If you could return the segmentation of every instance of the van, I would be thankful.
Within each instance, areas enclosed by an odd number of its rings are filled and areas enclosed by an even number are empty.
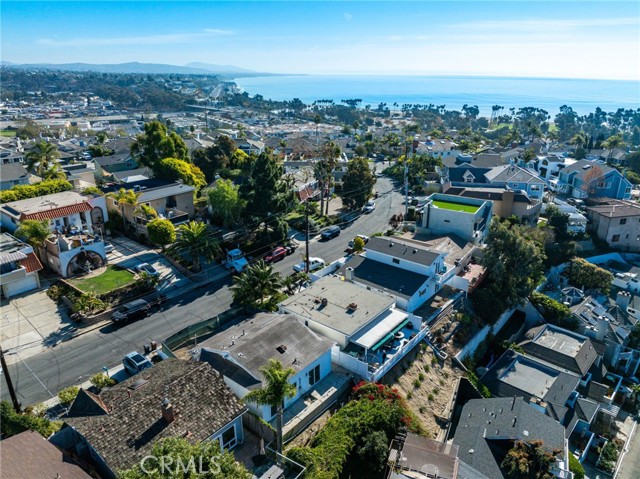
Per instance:
[[[332,226],[328,227],[321,231],[321,238],[324,240],[329,240],[338,236],[339,236],[341,231],[339,227],[340,226]]]
[[[137,319],[140,319],[147,316],[151,305],[146,301],[142,299],[137,299],[119,306],[112,314],[111,319],[115,322],[125,321]]]

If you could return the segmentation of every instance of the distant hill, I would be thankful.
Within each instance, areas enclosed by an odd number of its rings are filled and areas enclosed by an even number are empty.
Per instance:
[[[161,74],[211,74],[232,75],[236,74],[247,75],[254,75],[259,73],[253,71],[230,65],[217,65],[201,63],[191,63],[185,66],[170,65],[166,64],[143,63],[135,62],[116,64],[94,64],[82,63],[48,64],[44,63],[36,64],[19,64],[3,61],[1,65],[13,68],[26,69],[59,70],[79,72],[92,71],[103,73],[138,73]]]

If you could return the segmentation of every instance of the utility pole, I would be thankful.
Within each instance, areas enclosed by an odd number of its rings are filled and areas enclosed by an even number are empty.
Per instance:
[[[310,269],[309,248],[309,208],[308,206],[309,198],[307,198],[305,204],[305,211],[306,233],[306,237],[305,246],[306,250],[305,255],[305,273],[308,274]]]
[[[409,204],[408,199],[408,171],[409,166],[408,161],[409,161],[408,148],[408,142],[405,146],[405,160],[404,177],[405,199],[405,218],[407,217],[408,213],[408,208]]]
[[[20,412],[21,408],[17,398],[9,372],[8,368],[5,361],[4,352],[0,346],[0,362],[6,381],[14,408],[16,412]]]

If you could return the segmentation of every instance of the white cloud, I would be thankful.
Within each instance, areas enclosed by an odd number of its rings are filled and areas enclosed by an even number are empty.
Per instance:
[[[75,47],[90,46],[106,46],[129,45],[154,45],[198,42],[215,37],[227,35],[231,35],[233,32],[227,30],[217,29],[206,29],[202,32],[198,33],[183,33],[126,37],[101,37],[79,38],[66,39],[44,38],[39,39],[35,42],[40,45],[55,46]]]

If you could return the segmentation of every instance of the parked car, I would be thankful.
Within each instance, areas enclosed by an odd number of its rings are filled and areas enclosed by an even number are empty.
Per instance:
[[[340,235],[341,231],[339,227],[334,225],[326,228],[321,231],[321,238],[324,240],[329,240],[336,237]]]
[[[105,247],[104,245],[105,251],[105,253],[109,254],[113,252],[114,252],[114,248],[113,244],[109,243],[110,242],[105,242]]]
[[[355,241],[356,238],[361,238],[365,244],[368,243],[369,239],[369,237],[364,235],[355,235],[357,236],[353,239],[349,241],[348,246],[351,248],[353,248]]]
[[[142,263],[134,267],[136,272],[141,273],[146,273],[152,277],[156,277],[160,276],[160,273],[151,265],[147,263]]]
[[[363,213],[370,213],[374,211],[376,206],[374,201],[373,200],[369,200],[365,206],[363,208]]]
[[[284,246],[284,247],[286,250],[287,255],[290,255],[294,253],[299,246],[298,244],[292,241],[291,242]]]
[[[323,259],[315,257],[309,257],[309,270],[310,272],[324,268],[326,264]],[[292,267],[295,272],[304,272],[306,267],[305,261],[297,264]]]
[[[142,299],[137,299],[124,304],[117,308],[117,310],[112,313],[111,318],[113,321],[118,322],[139,319],[147,316],[151,305],[146,301]]]
[[[138,352],[132,352],[123,357],[123,365],[125,369],[130,375],[134,375],[144,370],[152,367],[154,365],[148,359]]]
[[[281,260],[285,258],[287,254],[287,250],[283,247],[277,247],[266,255],[264,258],[264,260],[267,264],[276,262]]]

